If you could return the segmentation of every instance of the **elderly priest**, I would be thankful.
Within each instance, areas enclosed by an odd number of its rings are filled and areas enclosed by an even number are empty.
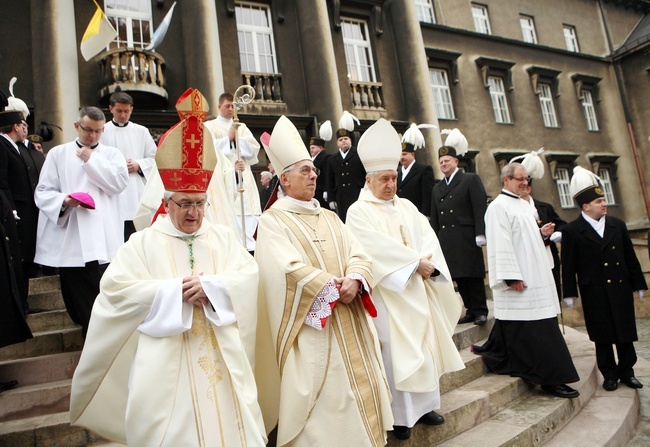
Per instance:
[[[368,314],[376,316],[374,304],[368,292],[372,277],[370,260],[357,241],[333,212],[322,209],[314,196],[318,172],[305,145],[293,124],[284,116],[277,121],[270,140],[268,155],[277,170],[284,195],[262,215],[258,229],[258,241],[255,256],[260,268],[260,295],[256,373],[260,394],[260,402],[268,431],[278,424],[277,446],[380,446],[386,444],[386,432],[392,425],[389,390],[383,373],[378,342]]]
[[[464,364],[452,339],[453,332],[461,312],[461,303],[454,290],[452,279],[436,235],[425,216],[408,200],[395,196],[397,181],[396,165],[402,150],[398,133],[387,120],[380,119],[363,134],[358,145],[358,152],[367,173],[366,184],[357,201],[348,210],[346,224],[372,258],[373,276],[376,284],[373,293],[378,315],[374,321],[381,344],[383,358],[393,400],[391,405],[395,421],[394,434],[398,439],[409,439],[413,426],[419,421],[429,425],[441,425],[445,419],[434,411],[440,408],[440,376],[446,372],[464,369]]]
[[[212,141],[203,125],[208,106],[200,91],[189,89],[180,97],[177,107],[182,120],[163,136],[155,158],[166,190],[163,202],[168,216],[158,219],[151,227],[132,235],[120,250],[104,275],[93,311],[86,343],[72,382],[70,419],[72,424],[86,427],[109,439],[133,446],[264,446],[266,440],[252,369],[244,350],[239,305],[254,309],[258,278],[256,263],[229,229],[203,220],[207,206],[205,190],[215,167],[216,158]]]

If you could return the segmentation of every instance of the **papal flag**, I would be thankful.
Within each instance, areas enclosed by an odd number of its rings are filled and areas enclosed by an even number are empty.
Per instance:
[[[112,40],[117,36],[117,32],[112,25],[96,2],[97,8],[82,38],[80,48],[81,53],[85,60],[88,61],[101,52],[105,50]]]

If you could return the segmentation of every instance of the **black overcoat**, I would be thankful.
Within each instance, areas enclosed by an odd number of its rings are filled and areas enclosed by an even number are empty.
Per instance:
[[[401,198],[407,199],[413,203],[421,213],[430,218],[431,210],[431,197],[434,184],[434,178],[433,169],[430,165],[421,164],[415,161],[412,166],[406,178],[402,178],[402,170],[400,165],[397,170],[397,195]]]
[[[350,148],[344,160],[339,151],[329,157],[328,164],[328,179],[327,183],[328,193],[328,201],[337,201],[337,211],[340,219],[345,222],[347,210],[358,198],[361,189],[364,188],[366,172],[355,148]]]
[[[633,295],[634,291],[648,289],[628,232],[625,223],[619,219],[611,216],[606,217],[605,230],[602,238],[584,218],[581,216],[562,228],[562,273],[564,297],[577,297],[579,285],[586,326],[590,339],[595,342],[606,343],[625,343],[637,340]]]
[[[321,206],[325,209],[329,209],[327,201],[324,200],[323,193],[327,191],[328,167],[328,162],[331,155],[323,151],[319,152],[313,161],[315,167],[320,170],[320,174],[317,179],[316,184],[315,197],[319,202]],[[328,201],[333,200],[328,197]]]
[[[551,204],[533,199],[534,203],[539,215],[539,219],[538,223],[540,227],[548,223],[555,223],[555,231],[562,231],[562,228],[566,225],[566,221],[562,220],[556,212]],[[548,241],[548,245],[550,249],[554,263],[553,274],[556,285],[557,292],[560,299],[561,295],[561,265],[558,248],[554,242]]]
[[[465,173],[458,171],[448,186],[444,179],[438,182],[433,189],[431,205],[431,225],[436,232],[446,260],[453,278],[473,277],[480,278],[485,277],[485,268],[483,252],[476,244],[476,236],[485,235],[485,224],[484,217],[487,207],[487,196],[483,185],[478,175],[471,173]]]

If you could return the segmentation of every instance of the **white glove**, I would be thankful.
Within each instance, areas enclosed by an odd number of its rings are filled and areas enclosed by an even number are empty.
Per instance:
[[[17,210],[13,210],[13,214],[14,218],[16,221],[21,220],[19,216],[18,215]]]
[[[550,241],[555,243],[557,242],[561,242],[562,238],[562,234],[560,231],[556,231],[550,235]]]
[[[328,202],[327,201],[327,197],[328,197],[327,191],[324,191],[323,193],[323,197],[324,201]]]
[[[486,236],[484,235],[480,235],[475,237],[476,246],[481,247],[486,245]]]
[[[329,201],[329,208],[334,211],[336,210],[336,205],[337,205],[335,201],[331,201],[330,203]]]
[[[573,309],[574,303],[574,299],[576,298],[570,297],[568,298],[564,298],[563,300],[569,309]]]
[[[639,296],[640,301],[644,301],[644,298],[645,290],[641,290],[637,291],[637,292]]]

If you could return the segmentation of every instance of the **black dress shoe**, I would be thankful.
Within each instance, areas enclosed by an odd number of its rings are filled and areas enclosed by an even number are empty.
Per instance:
[[[410,438],[411,434],[411,428],[404,426],[393,426],[393,433],[396,438],[400,440],[406,440]]]
[[[617,389],[618,388],[618,384],[616,380],[610,379],[605,379],[603,383],[603,388],[607,391],[613,391]]]
[[[462,324],[469,323],[474,321],[474,316],[470,314],[466,314],[465,316],[459,319],[458,324]]]
[[[626,379],[621,378],[621,382],[623,383],[630,388],[638,389],[643,388],[643,384],[640,383],[636,378],[632,376],[633,377],[625,378]]]
[[[485,325],[487,321],[487,317],[484,315],[480,315],[475,318],[474,323],[475,325],[479,325],[480,326]]]
[[[548,393],[553,395],[557,397],[566,398],[577,398],[580,394],[578,391],[566,385],[560,384],[562,385],[542,385],[541,388]]]
[[[439,414],[434,411],[431,411],[420,418],[418,422],[421,422],[427,425],[434,426],[440,425],[444,424],[445,420],[443,416]]]
[[[0,393],[11,389],[15,387],[18,383],[16,380],[13,380],[5,382],[0,382]]]

